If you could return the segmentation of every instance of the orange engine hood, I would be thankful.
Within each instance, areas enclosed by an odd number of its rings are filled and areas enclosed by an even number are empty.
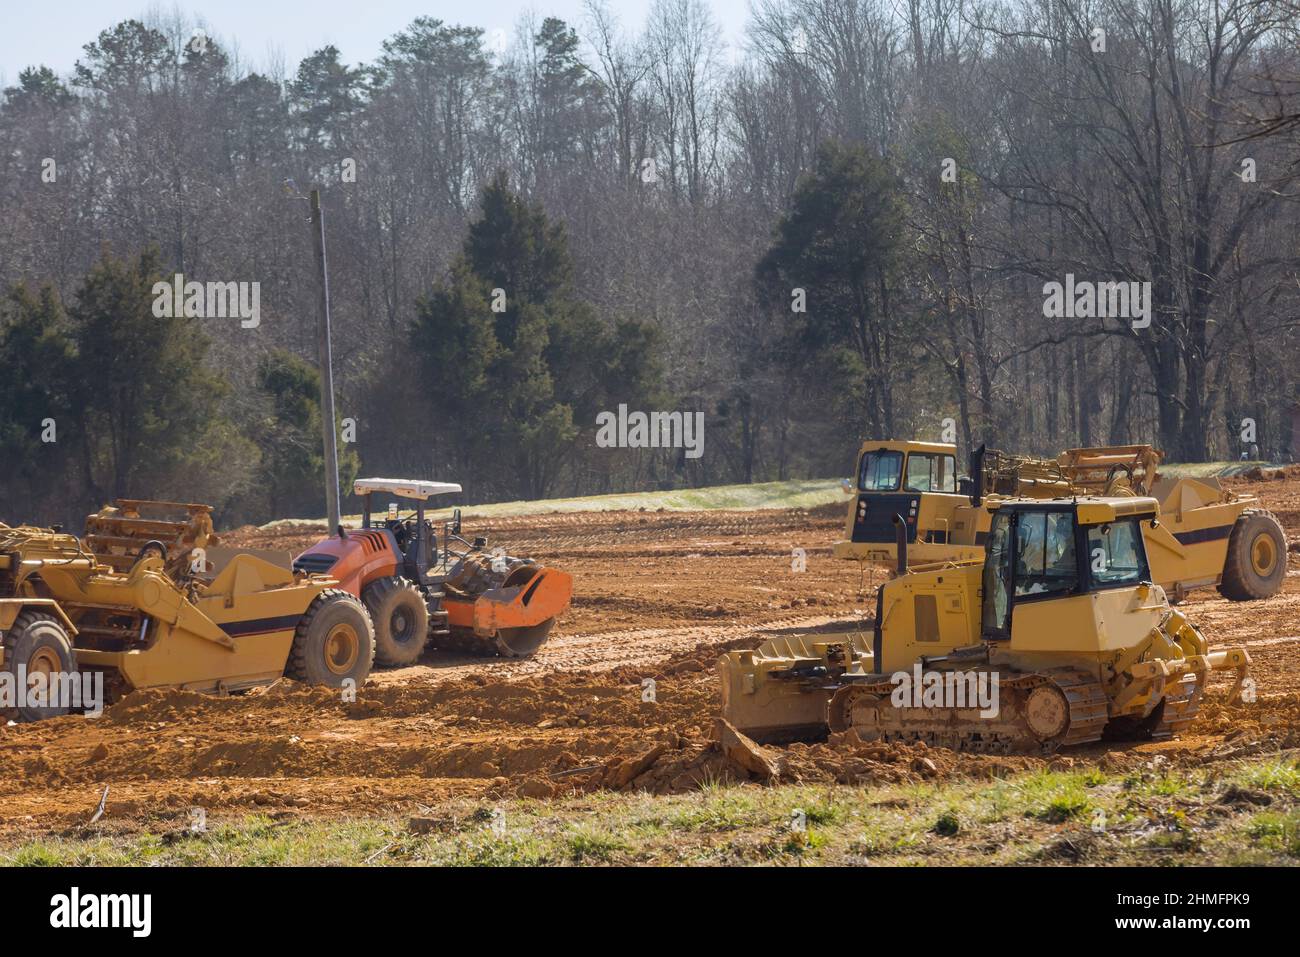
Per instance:
[[[376,579],[396,574],[398,567],[398,557],[395,540],[387,529],[373,529],[350,530],[346,539],[334,536],[322,540],[306,550],[294,559],[294,569],[328,576],[337,580],[342,588],[358,598],[365,585]]]

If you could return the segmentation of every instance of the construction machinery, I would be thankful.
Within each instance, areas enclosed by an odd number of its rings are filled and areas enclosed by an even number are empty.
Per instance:
[[[1,668],[22,686],[30,675],[43,674],[46,686],[58,676],[101,673],[109,698],[134,689],[164,687],[210,692],[233,692],[268,684],[282,676],[338,688],[360,686],[369,673],[374,653],[374,630],[364,605],[326,578],[290,572],[252,555],[236,555],[210,579],[160,540],[111,543],[93,533],[87,541],[49,528],[0,526],[0,635],[3,639]],[[30,720],[67,713],[69,706],[53,700],[18,708],[19,716]]]
[[[291,567],[292,555],[286,551],[244,547],[235,548],[223,546],[220,537],[214,533],[210,506],[204,504],[120,498],[86,517],[83,544],[104,564],[118,570],[129,570],[144,551],[152,551],[163,558],[168,574],[177,579],[192,577],[209,580],[221,572],[231,560],[240,555],[252,555],[287,569]]]
[[[1211,670],[1236,671],[1235,696],[1248,675],[1249,658],[1243,647],[1210,651],[1203,636],[1167,599],[1163,588],[1153,583],[1144,531],[1160,523],[1158,501],[1148,496],[1082,496],[1065,498],[989,500],[990,526],[979,557],[909,567],[910,524],[901,512],[893,517],[898,576],[879,587],[871,640],[862,635],[776,637],[753,651],[730,651],[719,660],[724,718],[758,741],[813,739],[831,732],[853,732],[863,741],[919,741],[950,749],[1002,753],[1044,753],[1105,738],[1159,739],[1178,733],[1194,719]],[[992,689],[991,702],[980,691]]]
[[[105,564],[119,571],[128,570],[134,565],[143,547],[162,545],[164,562],[169,571],[183,576],[193,564],[197,555],[205,553],[208,546],[218,544],[211,517],[212,507],[201,504],[129,499],[118,499],[86,518],[84,544]]]
[[[969,479],[956,477],[956,448],[952,444],[889,440],[864,442],[857,459],[856,484],[845,483],[853,498],[848,509],[846,537],[832,546],[836,557],[889,566],[896,560],[892,515],[904,515],[909,549],[917,562],[978,558],[989,530],[993,503],[1008,497],[1042,498],[1088,494],[1108,496],[1143,495],[1159,501],[1161,522],[1143,528],[1153,579],[1177,603],[1192,589],[1216,585],[1224,596],[1235,601],[1267,598],[1280,590],[1286,571],[1287,541],[1280,522],[1253,497],[1224,490],[1217,479],[1167,478],[1157,474],[1162,453],[1146,445],[1069,449],[1053,460],[1011,455],[982,447],[972,453]]]
[[[312,546],[293,561],[296,570],[329,575],[346,591],[362,599],[375,622],[377,662],[396,667],[416,662],[428,643],[479,654],[525,657],[532,655],[547,638],[557,618],[569,605],[572,593],[572,576],[528,559],[509,556],[499,549],[488,552],[486,538],[462,539],[459,509],[443,527],[441,543],[424,509],[431,498],[462,491],[458,484],[414,480],[358,479],[353,490],[363,503],[362,528],[350,531],[340,526],[335,535]],[[392,501],[383,520],[372,519],[371,496],[384,494]],[[399,514],[399,501],[409,506],[406,515]]]

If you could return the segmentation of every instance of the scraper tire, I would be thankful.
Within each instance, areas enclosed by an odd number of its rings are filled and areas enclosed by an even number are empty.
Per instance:
[[[286,668],[286,676],[308,683],[340,688],[350,680],[357,689],[364,683],[374,661],[375,645],[374,629],[364,605],[349,593],[338,589],[327,589],[315,598],[297,627]]]

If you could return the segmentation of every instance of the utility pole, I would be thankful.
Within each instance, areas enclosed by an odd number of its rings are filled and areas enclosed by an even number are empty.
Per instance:
[[[310,191],[310,204],[313,242],[315,250],[319,284],[318,347],[321,387],[322,436],[325,460],[325,482],[329,532],[335,534],[341,523],[341,508],[338,467],[337,435],[334,402],[329,290],[324,225],[319,188]]]

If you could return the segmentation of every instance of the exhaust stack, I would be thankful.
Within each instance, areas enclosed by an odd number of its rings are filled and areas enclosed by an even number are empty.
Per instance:
[[[896,568],[896,575],[901,577],[907,573],[908,566],[907,543],[907,529],[905,520],[901,515],[896,513],[892,520],[895,528],[897,561]]]

